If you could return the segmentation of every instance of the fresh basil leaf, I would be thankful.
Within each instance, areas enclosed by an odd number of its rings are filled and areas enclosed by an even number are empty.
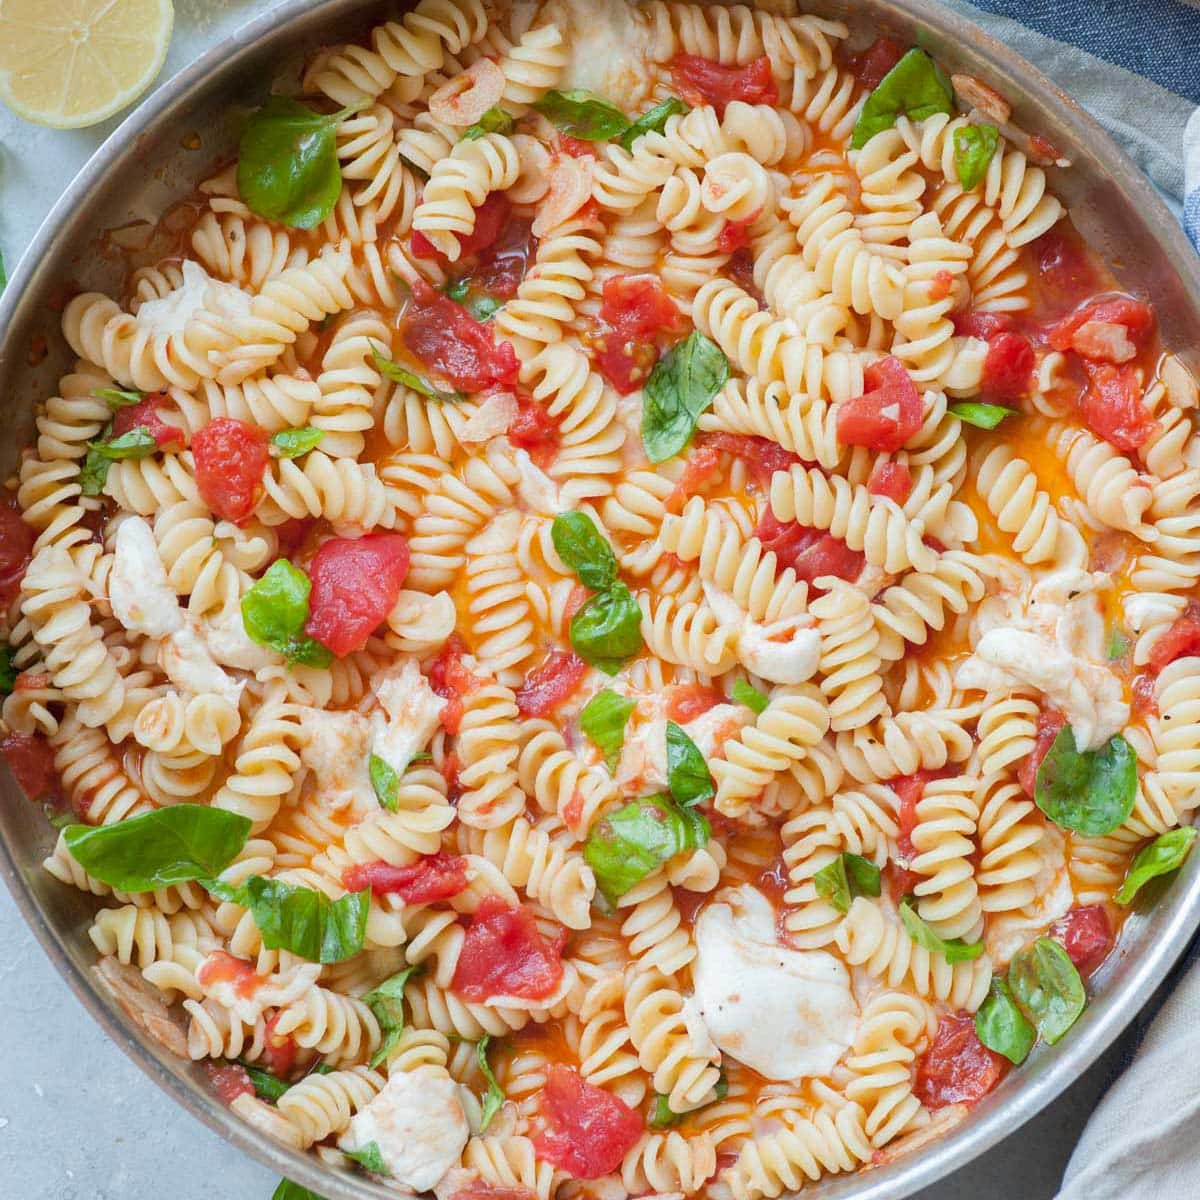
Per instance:
[[[82,495],[89,496],[97,496],[101,494],[106,481],[111,462],[93,448],[89,448],[80,470],[79,480]]]
[[[377,1142],[373,1141],[366,1142],[359,1150],[342,1150],[345,1155],[357,1163],[370,1173],[386,1177],[391,1175]]]
[[[670,116],[689,112],[690,108],[684,101],[673,95],[652,108],[632,122],[620,136],[619,143],[626,151],[631,151],[635,141],[646,133],[654,132],[662,133]]]
[[[410,966],[390,977],[362,998],[374,1014],[384,1035],[380,1045],[369,1062],[372,1069],[385,1062],[397,1043],[405,1027],[404,1004],[404,989],[409,980],[417,973],[419,966]]]
[[[64,832],[65,843],[74,858],[88,874],[122,892],[139,893],[194,880],[204,880],[219,875],[236,857],[246,843],[252,822],[242,815],[206,805],[177,804],[104,826],[70,825]]]
[[[73,825],[78,823],[72,810],[59,811],[53,808],[47,802],[43,807],[43,811],[48,821],[56,830],[61,831]]]
[[[599,887],[609,901],[614,902],[667,861],[683,851],[698,849],[706,844],[712,834],[707,820],[694,809],[682,809],[664,794],[635,800],[597,821],[589,833],[584,849],[584,857],[593,870]]]
[[[450,299],[460,304],[467,299],[471,286],[469,278],[464,277],[447,282],[442,289],[443,293]]]
[[[400,780],[398,774],[388,762],[375,754],[369,756],[369,777],[376,796],[381,806],[389,812],[397,811]]]
[[[636,600],[623,582],[618,581],[609,588],[593,597],[583,605],[571,620],[569,633],[572,647],[584,661],[610,675],[617,674],[627,659],[638,653],[644,647],[641,632],[641,611]]]
[[[816,872],[813,878],[817,894],[828,900],[835,909],[842,913],[848,912],[851,900],[857,896],[867,896],[878,897],[881,893],[881,873],[878,867],[868,859],[845,851],[823,868]]]
[[[1041,763],[1036,775],[1035,800],[1039,808],[1058,826],[1086,837],[1100,837],[1109,834],[1124,822],[1132,811],[1137,789],[1137,755],[1119,733],[1098,750],[1079,752],[1069,723],[1062,728]]]
[[[998,146],[999,130],[990,124],[971,125],[956,129],[954,136],[954,160],[959,180],[964,191],[971,191],[982,181]]]
[[[577,511],[555,516],[551,530],[554,547],[564,564],[573,569],[585,587],[599,591],[607,589],[617,579],[618,567],[616,556],[607,540],[600,534],[591,518],[585,513]]]
[[[1185,826],[1161,834],[1152,842],[1140,850],[1130,865],[1124,881],[1115,896],[1116,902],[1124,906],[1129,905],[1142,887],[1152,879],[1177,870],[1187,858],[1197,837],[1197,828]]]
[[[1041,936],[1033,945],[1018,952],[1009,963],[1008,980],[1013,996],[1033,1021],[1043,1039],[1050,1045],[1059,1041],[1077,1020],[1086,1006],[1086,993],[1081,979],[1067,952],[1057,941]]]
[[[505,1101],[505,1094],[488,1062],[487,1050],[491,1040],[490,1035],[486,1035],[477,1043],[476,1054],[478,1066],[488,1085],[483,1099],[480,1120],[480,1133],[485,1132]]]
[[[898,116],[906,115],[913,121],[920,121],[936,113],[950,113],[954,112],[953,89],[945,74],[925,51],[914,48],[909,50],[883,78],[867,98],[854,127],[851,144],[852,149],[860,149],[876,134],[893,127]]]
[[[1130,640],[1120,628],[1114,626],[1110,631],[1106,649],[1106,657],[1111,661],[1123,659],[1130,649]]]
[[[669,1107],[669,1096],[658,1092],[648,1123],[651,1128],[658,1129],[666,1129],[678,1124],[682,1119],[683,1114],[676,1113]]]
[[[397,382],[426,397],[444,402],[456,402],[464,399],[463,393],[446,391],[436,388],[426,380],[403,367],[374,348],[372,351],[375,368],[386,378],[393,382]]]
[[[842,856],[853,896],[877,897],[881,895],[881,870],[875,863],[861,855],[845,852]]]
[[[567,91],[549,91],[531,106],[550,120],[560,131],[578,139],[592,141],[605,141],[624,133],[630,124],[623,112],[593,93],[580,89]]]
[[[492,107],[485,112],[477,123],[469,127],[460,137],[459,141],[470,141],[479,139],[489,133],[511,134],[515,127],[515,118],[501,107]]]
[[[999,977],[992,977],[989,994],[975,1015],[976,1034],[983,1045],[1007,1058],[1015,1065],[1020,1065],[1032,1050],[1037,1038],[1037,1032],[1016,1003],[1005,980]]]
[[[289,662],[318,667],[328,667],[334,656],[327,648],[303,631],[308,618],[311,582],[305,573],[285,559],[277,559],[258,581],[242,597],[241,610],[244,627],[251,640],[275,650],[284,655]]]
[[[769,698],[743,680],[739,679],[734,682],[731,692],[731,697],[734,702],[750,708],[756,715],[760,715],[769,704]]]
[[[672,721],[668,721],[666,729],[666,756],[668,780],[668,788],[673,798],[682,806],[689,807],[715,796],[715,785],[702,753],[682,727]]]
[[[493,318],[503,305],[502,301],[490,295],[484,293],[469,299],[465,305],[467,310],[473,318],[481,323],[485,323]]]
[[[995,429],[1007,416],[1013,415],[1014,410],[998,405],[979,402],[957,402],[949,405],[949,411],[963,421],[973,426],[987,430]]]
[[[127,407],[135,406],[145,400],[145,394],[137,390],[125,390],[114,388],[102,388],[96,390],[93,394],[96,398],[104,399],[112,411]]]
[[[325,1200],[325,1198],[298,1184],[286,1179],[281,1179],[270,1200]]]
[[[916,944],[933,953],[941,954],[949,964],[977,959],[984,951],[983,942],[969,944],[960,939],[943,939],[917,914],[912,896],[903,899],[899,907],[899,917],[910,937]]]
[[[729,377],[729,362],[716,344],[695,330],[687,339],[673,347],[656,363],[643,388],[642,440],[647,457],[654,463],[665,461],[682,451],[693,435],[698,420]]]
[[[610,773],[615,770],[623,746],[625,728],[629,718],[636,707],[636,701],[624,697],[609,689],[605,689],[594,695],[581,712],[579,719],[581,732],[593,742],[604,755],[606,765]]]
[[[362,949],[371,896],[370,888],[346,894],[336,901],[315,890],[276,879],[252,876],[243,885],[235,886],[211,879],[203,881],[206,889],[221,899],[234,902],[249,910],[267,948],[286,950],[308,961],[328,964],[343,961]]]
[[[250,116],[240,138],[237,171],[238,192],[242,200],[259,216],[296,228],[313,229],[330,215],[341,193],[342,177],[336,150],[336,128],[354,109],[345,109],[330,115],[319,114],[288,97],[271,95],[263,107]]]
[[[10,695],[15,686],[17,674],[12,661],[12,650],[9,645],[0,646],[0,695]]]
[[[291,1085],[265,1070],[251,1063],[239,1058],[234,1061],[245,1070],[255,1090],[256,1096],[271,1103],[277,1102],[280,1097],[288,1091]]]
[[[291,428],[279,431],[272,436],[271,441],[280,458],[293,459],[311,451],[320,443],[324,435],[323,430],[310,426]]]

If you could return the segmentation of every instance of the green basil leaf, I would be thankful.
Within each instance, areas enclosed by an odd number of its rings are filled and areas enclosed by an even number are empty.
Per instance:
[[[666,729],[666,755],[668,779],[668,788],[673,798],[682,806],[689,807],[715,796],[715,785],[702,753],[682,727],[672,721],[668,721]]]
[[[467,299],[471,286],[469,278],[464,277],[448,281],[442,290],[448,298],[460,304]]]
[[[626,151],[631,151],[634,143],[646,133],[663,131],[670,116],[689,112],[690,108],[684,101],[672,95],[652,108],[632,122],[620,136],[619,143]]]
[[[89,452],[93,450],[100,456],[109,461],[145,458],[157,451],[159,444],[146,426],[138,426],[114,438],[89,444]]]
[[[134,406],[142,402],[145,398],[145,394],[137,390],[125,390],[114,388],[102,388],[97,390],[92,394],[98,398],[105,400],[111,410]]]
[[[403,367],[374,348],[372,352],[375,368],[386,378],[393,382],[397,382],[428,398],[446,402],[456,402],[464,399],[463,393],[447,391],[436,388],[426,380]]]
[[[322,430],[311,426],[292,428],[279,431],[272,436],[271,441],[280,458],[292,459],[300,456],[314,449],[322,441],[324,434]]]
[[[1039,808],[1058,826],[1086,837],[1100,837],[1109,834],[1124,822],[1132,811],[1137,789],[1137,769],[1136,756],[1126,740],[1119,733],[1098,750],[1081,752],[1077,750],[1070,724],[1062,728],[1041,763],[1036,775],[1035,800]]]
[[[405,1026],[404,1005],[404,989],[409,980],[418,972],[420,966],[411,966],[390,977],[362,999],[370,1007],[378,1022],[384,1036],[379,1047],[368,1064],[373,1068],[386,1061],[399,1039]]]
[[[642,438],[646,454],[652,463],[662,462],[682,451],[693,435],[699,417],[708,407],[729,376],[729,363],[718,346],[698,331],[694,331],[687,339],[673,347],[656,363],[643,389]]]
[[[971,191],[982,181],[998,146],[999,132],[996,127],[988,124],[975,125],[971,124],[956,130],[954,136],[954,160],[959,180],[964,191]]]
[[[1152,879],[1177,870],[1187,858],[1197,837],[1197,828],[1185,826],[1162,834],[1138,852],[1130,866],[1123,882],[1115,897],[1117,904],[1129,905],[1142,887]]]
[[[987,430],[995,429],[1006,417],[1013,414],[1014,410],[1002,406],[979,402],[957,402],[949,405],[949,411],[963,421],[973,426]]]
[[[574,616],[570,624],[570,639],[572,647],[584,661],[610,675],[618,673],[626,660],[639,652],[643,646],[641,631],[641,610],[626,585],[619,580],[608,589],[591,598]]]
[[[381,806],[389,812],[397,811],[400,780],[398,774],[387,761],[372,753],[369,758],[369,776],[375,794]]]
[[[325,1198],[298,1184],[286,1179],[281,1179],[270,1200],[325,1200]]]
[[[296,228],[312,229],[327,218],[336,204],[342,188],[342,176],[336,149],[336,127],[353,110],[345,109],[331,115],[319,114],[288,97],[271,95],[262,108],[250,116],[240,138],[237,171],[238,192],[242,200],[259,216]]]
[[[563,563],[575,571],[584,586],[597,591],[606,590],[618,577],[618,563],[611,546],[599,532],[591,518],[583,512],[575,511],[554,517],[551,530],[553,544]]]
[[[80,471],[79,477],[81,493],[86,496],[97,496],[102,493],[111,462],[93,448],[89,448]]]
[[[660,1129],[669,1128],[679,1123],[682,1119],[682,1114],[676,1113],[670,1108],[668,1096],[658,1092],[648,1123],[651,1128]]]
[[[846,870],[852,894],[856,896],[864,896],[877,897],[881,895],[881,870],[875,863],[861,855],[845,852],[842,857]]]
[[[1086,993],[1081,979],[1067,952],[1058,942],[1042,936],[1033,945],[1015,954],[1009,964],[1008,980],[1013,996],[1032,1019],[1043,1039],[1051,1045],[1059,1041],[1077,1020],[1086,1006]]]
[[[1037,1032],[1016,1003],[1004,978],[993,977],[988,995],[975,1015],[976,1034],[983,1045],[1007,1058],[1016,1065],[1021,1065],[1037,1041]]]
[[[357,1163],[370,1173],[386,1177],[391,1175],[377,1142],[372,1140],[364,1144],[359,1150],[342,1150],[345,1155]]]
[[[982,942],[967,944],[961,939],[942,939],[917,913],[912,896],[903,899],[899,907],[901,921],[912,940],[918,945],[931,952],[942,955],[949,964],[973,960],[983,954],[984,946]]]
[[[77,823],[74,812],[70,810],[60,811],[53,808],[47,802],[43,807],[43,811],[48,821],[56,830],[61,831]]]
[[[936,113],[950,113],[954,112],[953,89],[945,74],[925,51],[914,48],[909,50],[883,78],[867,98],[854,127],[851,144],[852,149],[860,149],[876,134],[893,127],[898,116],[905,115],[914,121],[920,121]]]
[[[606,765],[610,773],[614,772],[623,747],[625,728],[629,718],[636,707],[636,701],[624,697],[609,689],[605,689],[594,695],[581,712],[579,719],[581,732],[593,742],[604,755]]]
[[[237,887],[212,879],[204,880],[204,887],[220,899],[231,901],[249,909],[267,949],[284,949],[308,961],[328,964],[343,961],[357,953],[363,945],[370,902],[370,889],[349,893],[334,902],[318,891],[276,879],[253,876]]]
[[[334,656],[327,648],[303,632],[308,618],[311,583],[306,574],[286,559],[277,559],[258,581],[242,597],[241,610],[244,627],[251,640],[282,653],[290,662],[317,667],[328,667]]]
[[[12,648],[5,645],[0,647],[0,695],[10,695],[15,686],[17,674],[12,662]]]
[[[735,703],[741,704],[751,709],[756,715],[760,715],[769,704],[769,698],[743,680],[739,679],[734,682],[731,692],[731,697]]]
[[[814,884],[818,895],[828,900],[835,909],[842,913],[848,912],[852,898],[859,896],[878,897],[881,893],[881,871],[871,860],[845,851],[814,875]]]
[[[473,318],[481,323],[485,323],[493,318],[503,305],[502,301],[486,293],[482,293],[478,296],[470,298],[464,306]]]
[[[605,141],[624,133],[629,127],[629,121],[619,109],[587,90],[564,91],[549,91],[533,104],[533,108],[548,118],[560,131],[578,139],[592,141]]]
[[[250,833],[251,820],[239,814],[205,805],[177,804],[108,825],[94,827],[78,824],[67,827],[63,839],[74,858],[88,874],[118,890],[135,894],[193,880],[204,880],[219,875],[243,848]]]
[[[1122,659],[1128,653],[1131,643],[1127,635],[1118,627],[1114,626],[1110,631],[1106,647],[1106,656],[1111,661]]]
[[[487,1050],[491,1040],[490,1035],[485,1035],[478,1043],[476,1049],[477,1064],[488,1085],[483,1099],[480,1123],[480,1133],[484,1133],[502,1106],[506,1098],[504,1090],[498,1083],[495,1075],[488,1062]]]
[[[515,120],[513,116],[501,107],[492,107],[485,112],[477,123],[469,127],[460,137],[459,141],[469,141],[476,140],[489,133],[511,134],[515,127]]]
[[[255,1090],[256,1096],[271,1103],[277,1102],[280,1097],[288,1091],[291,1085],[265,1070],[251,1063],[239,1058],[234,1061],[245,1070]]]
[[[584,857],[593,870],[599,887],[608,900],[613,902],[680,852],[702,848],[712,834],[707,820],[693,809],[682,809],[667,796],[661,795],[634,800],[620,809],[607,815],[593,825],[584,847]]]

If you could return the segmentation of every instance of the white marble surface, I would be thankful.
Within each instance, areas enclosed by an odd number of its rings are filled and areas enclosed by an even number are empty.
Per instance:
[[[263,1168],[234,1150],[171,1102],[95,1027],[27,931],[8,893],[0,886],[0,1054],[5,1085],[0,1095],[0,1200],[268,1200],[277,1180]],[[972,1166],[926,1193],[926,1200],[1051,1200],[1070,1150],[1119,1052],[1111,1054],[1036,1122]],[[11,270],[55,197],[117,122],[85,131],[49,131],[20,122],[0,106],[0,247]],[[270,6],[253,0],[177,0],[176,27],[163,78],[193,59],[213,39]]]

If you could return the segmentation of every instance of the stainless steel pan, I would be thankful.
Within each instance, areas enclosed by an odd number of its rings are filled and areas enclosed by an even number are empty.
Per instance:
[[[34,402],[50,394],[68,359],[53,299],[65,280],[100,287],[115,284],[119,264],[96,243],[99,232],[156,214],[193,187],[208,164],[231,147],[230,108],[257,102],[271,79],[308,48],[363,28],[383,10],[362,0],[288,0],[227,38],[151,96],[103,144],[50,212],[0,300],[0,396],[9,433],[0,452],[0,466],[7,475],[30,436]],[[1085,235],[1111,261],[1124,287],[1153,299],[1167,343],[1196,365],[1200,336],[1200,263],[1171,214],[1137,170],[1094,121],[1028,63],[960,17],[928,0],[834,0],[809,6],[815,11],[845,18],[866,37],[882,31],[925,46],[947,69],[978,75],[1011,99],[1019,125],[1050,138],[1076,165],[1068,172],[1055,172],[1054,185]],[[1130,920],[1119,950],[1093,982],[1090,1008],[1062,1044],[1040,1050],[950,1134],[897,1161],[805,1189],[811,1197],[898,1200],[937,1181],[1037,1116],[1105,1050],[1162,981],[1200,922],[1200,854],[1195,856],[1154,912]],[[25,801],[5,770],[0,781],[0,869],[36,936],[75,993],[125,1052],[175,1100],[241,1150],[330,1200],[393,1199],[396,1193],[358,1177],[332,1172],[314,1159],[285,1150],[251,1132],[214,1097],[200,1068],[169,1055],[126,1017],[88,971],[94,956],[85,932],[92,908],[85,897],[44,874],[38,865],[53,843],[53,833],[36,808]],[[135,1114],[140,1127],[153,1137],[154,1112]],[[38,337],[45,337],[51,353],[36,366]],[[199,133],[201,149],[184,149],[184,138]],[[219,1179],[219,1163],[204,1167]]]

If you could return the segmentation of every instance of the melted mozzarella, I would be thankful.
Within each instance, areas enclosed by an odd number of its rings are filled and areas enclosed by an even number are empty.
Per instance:
[[[385,712],[373,712],[371,716],[371,752],[386,761],[398,775],[402,774],[417,753],[424,749],[439,727],[440,717],[447,701],[434,693],[414,659],[405,659],[401,667],[380,673],[373,678],[372,686]]]
[[[985,935],[986,949],[997,971],[1002,971],[1013,955],[1042,933],[1051,924],[1067,913],[1074,904],[1074,895],[1066,860],[1064,835],[1048,822],[1037,850],[1041,860],[1039,871],[1034,878],[1035,898],[1029,905],[1013,912],[992,914]]]
[[[371,726],[367,718],[353,711],[339,712],[308,708],[301,713],[301,726],[305,741],[300,759],[315,775],[318,801],[332,811],[348,807],[360,817],[379,807],[369,776],[369,746]]]
[[[650,721],[631,722],[626,728],[626,734],[615,776],[619,788],[625,792],[635,791],[646,795],[667,790],[666,737],[666,717],[656,717]]]
[[[184,617],[175,592],[170,584],[150,525],[141,517],[133,516],[122,520],[116,533],[112,568],[109,577],[109,599],[114,614],[126,630],[162,639],[183,627]]]
[[[754,720],[754,714],[747,706],[723,703],[714,706],[682,727],[707,760],[719,755],[727,739],[736,736],[743,727]]]
[[[200,625],[200,633],[214,661],[222,666],[248,671],[255,671],[272,666],[282,661],[281,656],[268,648],[252,641],[245,630],[240,607],[231,607],[220,611],[214,618],[203,620]]]
[[[343,1151],[359,1151],[374,1142],[389,1173],[387,1184],[424,1193],[435,1186],[445,1173],[456,1165],[469,1137],[469,1128],[458,1086],[442,1068],[428,1065],[392,1074],[381,1091],[354,1116],[338,1144]]]
[[[164,296],[142,304],[137,313],[137,323],[157,335],[180,334],[199,312],[208,312],[231,320],[250,316],[252,298],[236,286],[210,277],[199,263],[185,258],[182,264],[183,283]]]
[[[776,936],[774,911],[766,897],[747,885],[727,893],[727,902],[707,905],[696,921],[695,1000],[711,1038],[722,1051],[774,1081],[827,1074],[853,1042],[859,1017],[846,968],[838,959],[822,951],[795,951],[780,944]]]
[[[526,449],[514,449],[513,456],[519,475],[517,486],[518,496],[527,509],[539,515],[553,517],[565,511],[558,486],[545,472],[534,463]]]
[[[593,92],[628,110],[635,109],[646,96],[654,76],[646,67],[649,39],[646,22],[628,2],[597,4],[592,0],[552,0],[542,12],[541,21],[557,24],[564,31],[564,43],[570,54],[558,86],[563,90],[582,89]]]
[[[820,657],[820,637],[807,613],[765,624],[752,620],[731,595],[706,581],[703,586],[709,604],[720,623],[733,629],[737,640],[738,659],[746,668],[768,682],[791,685],[799,684],[811,678],[817,670]]]
[[[169,636],[160,646],[158,656],[159,664],[170,680],[183,691],[198,695],[212,693],[220,696],[236,706],[239,702],[245,684],[231,678],[214,660],[205,642],[198,633],[194,624],[189,622]]]

